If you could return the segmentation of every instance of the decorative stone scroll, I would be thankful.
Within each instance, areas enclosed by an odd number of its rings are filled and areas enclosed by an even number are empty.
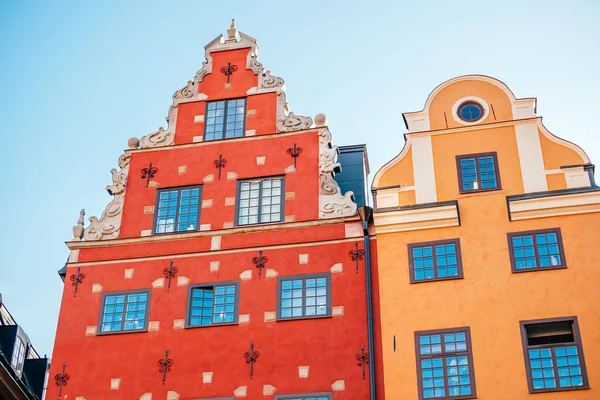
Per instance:
[[[275,88],[279,88],[284,86],[285,84],[284,80],[282,78],[275,76],[270,73],[272,72],[268,70],[261,75],[260,88],[268,89]]]
[[[105,188],[114,197],[102,214],[100,218],[93,216],[89,218],[91,223],[89,227],[85,229],[83,236],[85,240],[96,240],[113,239],[119,236],[125,193],[126,184],[128,173],[130,158],[130,154],[124,153],[118,160],[120,171],[113,169],[111,170],[113,183]]]
[[[278,119],[276,124],[278,132],[287,132],[306,129],[310,128],[312,125],[312,118],[303,116],[296,116],[292,111],[288,115],[282,118]]]
[[[319,138],[319,179],[320,183],[319,206],[319,218],[323,219],[356,215],[357,209],[357,204],[352,200],[353,192],[349,191],[343,194],[338,184],[333,178],[333,172],[341,166],[337,161],[338,150],[337,146],[331,144],[331,134],[327,127],[318,130]]]

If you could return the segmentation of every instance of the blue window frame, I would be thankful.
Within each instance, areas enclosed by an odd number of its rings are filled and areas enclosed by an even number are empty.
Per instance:
[[[479,191],[484,191],[500,189],[501,185],[498,170],[498,165],[497,154],[495,153],[486,153],[466,155],[461,155],[456,157],[459,182],[459,189],[460,193]]]
[[[463,274],[460,245],[460,239],[450,239],[448,240],[410,244],[408,245],[409,259],[410,279],[411,283],[415,283],[428,281],[453,279],[462,278]]]
[[[315,274],[313,275],[306,275],[279,277],[278,282],[277,317],[282,320],[287,319],[327,317],[331,315],[331,295],[330,274]]]
[[[195,231],[199,229],[200,211],[200,206],[202,190],[202,186],[190,186],[186,187],[163,189],[157,191],[157,198],[155,210],[154,229],[155,234],[189,231]]]
[[[240,137],[244,137],[246,108],[246,98],[236,99],[208,102],[207,107],[205,123],[205,133],[204,140],[207,141]]]
[[[479,120],[484,114],[482,106],[480,104],[473,102],[466,102],[459,106],[458,111],[458,115],[461,120],[468,122],[473,122]]]
[[[559,228],[552,229],[511,233],[508,234],[509,249],[510,253],[512,272],[520,272],[549,269],[566,268],[566,263],[562,241],[561,232]]]
[[[521,329],[529,389],[530,393],[584,389],[589,388],[582,345],[576,317],[531,321],[521,321]]]
[[[190,327],[195,327],[215,325],[234,324],[238,322],[239,282],[220,282],[211,284],[191,285],[189,289],[186,326]]]
[[[105,293],[103,296],[101,314],[100,312],[99,333],[113,333],[143,331],[147,330],[149,301],[150,290],[143,290],[141,291],[115,292]]]
[[[464,399],[476,397],[475,379],[474,374],[469,327],[452,329],[416,332],[415,335],[418,370],[419,399]]]
[[[238,196],[236,221],[237,225],[246,225],[263,223],[280,222],[283,220],[284,212],[284,177],[271,177],[269,178],[262,178],[240,181],[238,183]]]

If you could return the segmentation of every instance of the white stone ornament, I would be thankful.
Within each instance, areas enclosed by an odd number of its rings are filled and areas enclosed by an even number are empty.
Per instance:
[[[287,132],[306,129],[310,128],[312,125],[312,118],[303,116],[297,116],[292,112],[290,112],[289,115],[279,119],[276,124],[278,132]]]
[[[77,223],[73,228],[73,239],[76,240],[80,240],[83,238],[84,228],[84,221],[85,211],[86,210],[82,209],[79,216]]]
[[[333,171],[341,166],[337,161],[338,147],[331,144],[331,134],[328,128],[323,128],[318,130],[319,136],[319,177],[320,183],[319,206],[319,218],[323,219],[328,218],[333,218],[356,215],[357,209],[357,204],[352,200],[353,192],[349,191],[343,194],[338,184],[333,178]]]

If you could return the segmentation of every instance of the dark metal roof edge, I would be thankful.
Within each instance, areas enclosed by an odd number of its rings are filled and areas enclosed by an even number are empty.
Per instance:
[[[507,201],[515,201],[531,199],[536,198],[549,197],[590,192],[596,192],[600,191],[600,188],[596,187],[585,187],[583,188],[562,189],[558,190],[539,192],[522,194],[518,195],[507,196]]]

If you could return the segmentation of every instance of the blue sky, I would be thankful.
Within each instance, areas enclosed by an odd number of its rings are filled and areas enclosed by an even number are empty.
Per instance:
[[[204,46],[228,27],[231,18],[236,18],[240,30],[259,40],[263,65],[286,80],[291,111],[304,115],[327,114],[335,144],[367,143],[372,173],[399,152],[403,144],[402,112],[420,110],[429,92],[441,82],[458,75],[476,73],[494,76],[507,83],[517,97],[538,97],[538,112],[551,132],[582,145],[594,163],[600,160],[598,129],[593,119],[600,108],[600,24],[599,1],[526,1],[474,2],[421,1],[407,2],[303,1],[298,3],[275,1],[58,1],[3,0],[0,5],[0,120],[4,121],[0,152],[4,166],[0,202],[5,226],[0,243],[2,257],[0,287],[7,305],[41,353],[51,354],[63,285],[55,271],[62,267],[69,252],[63,242],[69,240],[80,209],[85,208],[88,216],[100,214],[111,199],[103,188],[111,182],[110,172],[130,137],[140,137],[162,126],[174,91],[183,86],[201,66]],[[81,290],[89,290],[90,282],[85,282]]]

